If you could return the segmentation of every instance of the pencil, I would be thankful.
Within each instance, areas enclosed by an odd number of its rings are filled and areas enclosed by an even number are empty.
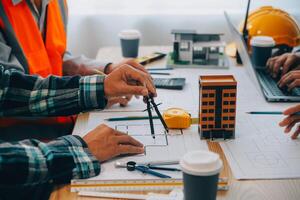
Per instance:
[[[172,75],[170,73],[166,73],[154,72],[150,72],[150,75]]]
[[[252,112],[246,112],[247,114],[262,115],[283,115],[283,112],[279,111],[254,111]],[[300,115],[300,112],[297,112],[292,115]]]
[[[126,117],[122,117],[112,118],[104,119],[107,121],[130,121],[143,120],[147,120],[150,118],[147,116],[130,116]],[[154,116],[151,118],[155,119],[159,119],[159,117],[158,116]]]
[[[145,68],[149,71],[161,71],[168,70],[172,70],[174,69],[169,67],[167,68]]]

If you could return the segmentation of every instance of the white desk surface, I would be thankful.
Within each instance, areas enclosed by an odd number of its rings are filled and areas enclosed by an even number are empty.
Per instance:
[[[186,77],[187,81],[184,91],[178,91],[158,90],[158,98],[157,102],[161,101],[163,104],[162,109],[173,106],[184,108],[188,110],[195,115],[198,111],[198,78],[200,74],[233,74],[238,82],[238,98],[237,117],[247,111],[263,109],[264,110],[282,110],[294,104],[292,103],[270,103],[266,102],[261,93],[252,83],[243,66],[236,66],[234,61],[231,59],[231,65],[229,70],[188,69],[177,69],[171,71],[172,76]],[[235,199],[252,200],[281,200],[286,199],[293,200],[300,199],[300,179],[280,180],[261,180],[239,181],[235,179],[229,168],[228,175],[230,180],[230,189],[229,191],[218,194],[218,199],[226,199],[231,200]],[[97,59],[101,60],[105,59],[116,62],[122,60],[120,48],[116,47],[106,47],[99,50],[97,57]],[[73,132],[79,134],[88,131],[87,123],[89,115],[89,112],[79,115],[75,128]],[[140,56],[147,55],[155,51],[167,52],[171,49],[168,47],[140,47]],[[125,110],[140,108],[145,108],[141,100],[134,100],[128,108],[125,108]],[[150,64],[149,67],[164,67],[166,60],[163,60]],[[214,144],[210,144],[212,149],[218,148]],[[115,106],[113,109],[117,112],[120,108]]]

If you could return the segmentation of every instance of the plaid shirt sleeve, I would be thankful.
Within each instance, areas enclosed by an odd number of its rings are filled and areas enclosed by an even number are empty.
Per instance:
[[[26,140],[18,142],[11,142],[11,143],[0,141],[0,188],[22,186],[33,186],[47,182],[64,183],[69,181],[74,178],[76,179],[81,178],[87,178],[98,175],[100,172],[100,164],[96,159],[89,151],[85,142],[79,136],[72,136],[68,135],[57,139],[48,143],[44,143],[37,140]]]
[[[104,95],[104,76],[99,75],[80,77],[81,76],[64,77],[50,76],[44,79],[40,77],[36,76],[25,75],[25,74],[16,70],[6,70],[0,63],[0,116],[64,116],[76,114],[83,111],[87,111],[95,109],[102,109],[106,106],[107,102]]]

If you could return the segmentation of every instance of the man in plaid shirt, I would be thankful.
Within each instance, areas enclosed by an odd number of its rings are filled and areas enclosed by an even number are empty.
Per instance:
[[[108,127],[104,125],[101,125],[82,138],[72,135],[64,136],[47,143],[32,139],[15,142],[0,141],[0,199],[39,199],[43,196],[48,194],[53,183],[64,183],[69,181],[73,178],[87,178],[95,176],[100,173],[100,162],[107,160],[122,154],[143,153],[143,145],[131,137]],[[62,77],[50,76],[45,79],[35,76],[26,75],[16,70],[6,70],[5,67],[0,65],[0,117],[19,116],[55,116],[70,115],[85,111],[105,108],[108,98],[130,95],[135,95],[146,96],[150,94],[157,95],[151,79],[150,75],[134,68],[128,65],[124,65],[115,70],[106,77],[98,75],[80,77],[82,76]]]

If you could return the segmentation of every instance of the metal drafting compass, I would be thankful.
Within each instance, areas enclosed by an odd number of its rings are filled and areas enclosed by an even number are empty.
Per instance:
[[[154,140],[155,138],[155,134],[153,122],[152,109],[153,107],[155,111],[160,120],[163,125],[165,130],[167,133],[169,132],[168,127],[163,118],[158,108],[158,106],[155,102],[153,98],[153,96],[146,96],[145,98],[144,96],[144,101],[147,105],[147,109],[149,117],[149,118],[151,133],[152,136]]]

